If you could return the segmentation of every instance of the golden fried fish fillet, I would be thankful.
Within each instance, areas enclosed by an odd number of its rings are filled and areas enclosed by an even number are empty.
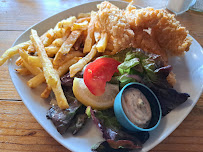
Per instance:
[[[151,30],[150,35],[153,40],[151,44],[152,48],[152,52],[156,51],[154,49],[158,48],[157,45],[161,48],[161,50],[157,49],[157,53],[161,55],[175,56],[184,54],[185,51],[188,51],[191,44],[192,40],[191,38],[187,36],[188,32],[185,28],[186,27],[181,27],[180,22],[175,19],[174,15],[170,14],[165,10],[162,9],[156,10],[152,8],[145,8],[139,9],[133,8],[129,5],[126,9],[125,14],[128,21],[131,27],[134,31],[136,34],[136,30],[143,31],[141,30],[149,29]],[[135,34],[135,41],[138,39],[137,36],[141,36]],[[147,49],[143,47],[144,44],[142,46],[143,51]],[[142,37],[144,38],[146,34],[145,35],[144,31]],[[143,44],[144,42],[148,43],[148,41],[143,41]],[[147,44],[144,46],[148,46],[148,44]],[[139,42],[135,42],[133,43],[137,43]]]
[[[152,27],[152,37],[158,42],[162,49],[166,51],[168,55],[177,56],[181,55],[186,51],[188,51],[192,41],[192,38],[187,36],[188,32],[185,27],[181,27],[180,22],[175,19],[174,15],[168,13],[164,13],[163,17],[162,17],[156,25]]]
[[[135,35],[132,43],[134,48],[140,48],[145,51],[147,52],[156,54],[161,55],[161,56],[167,64],[168,58],[166,52],[161,48],[156,40],[151,36],[149,32],[146,31],[148,30],[143,30],[142,28],[138,28],[134,30]]]

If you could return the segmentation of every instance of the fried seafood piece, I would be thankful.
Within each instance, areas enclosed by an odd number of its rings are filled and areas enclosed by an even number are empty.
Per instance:
[[[125,14],[128,21],[131,26],[132,29],[134,29],[138,27],[142,27],[144,29],[149,29],[147,28],[152,27],[158,23],[159,21],[163,16],[163,9],[156,10],[153,8],[149,7],[140,9],[135,9],[137,8],[130,5],[128,5],[125,11]]]
[[[173,56],[181,55],[186,51],[188,51],[191,44],[192,40],[191,38],[187,36],[188,32],[185,28],[186,27],[181,27],[180,22],[175,19],[174,15],[170,14],[165,10],[161,9],[156,10],[153,8],[149,8],[137,9],[130,6],[128,6],[125,11],[125,15],[131,27],[134,31],[136,33],[137,30],[140,30],[151,29],[151,32],[149,33],[153,40],[151,44],[152,48],[156,48],[158,44],[162,51],[162,52],[159,53],[162,55],[163,51],[165,51],[165,54]],[[138,39],[137,36],[141,36],[135,34],[135,40],[135,41]],[[144,38],[146,34],[145,35],[144,31],[142,37]],[[141,48],[145,50],[147,49],[145,48]],[[140,33],[142,32],[137,32]]]
[[[157,24],[162,17],[163,17],[163,13],[166,12],[162,9],[157,9],[157,10],[153,8],[149,7],[140,9],[138,9],[130,4],[126,7],[125,14],[125,15],[129,24],[130,24],[133,29],[138,27],[142,27],[144,29],[148,29],[146,28],[152,27]]]
[[[139,29],[134,30],[135,36],[134,35],[133,46],[135,48],[140,48],[146,52],[161,55],[161,56],[166,63],[167,63],[168,59],[166,52],[163,50],[161,48],[156,40],[147,32],[141,28]]]
[[[192,42],[192,38],[187,36],[188,32],[185,27],[181,27],[180,22],[175,19],[174,15],[167,13],[164,14],[164,15],[159,21],[152,29],[152,33],[151,33],[153,38],[156,39],[159,44],[169,55],[176,56],[182,55],[185,51],[189,51],[189,48]]]
[[[128,48],[132,46],[131,40],[133,39],[134,35],[134,33],[132,29],[130,29],[130,26],[125,15],[125,11],[121,10],[117,7],[110,3],[106,1],[97,6],[99,10],[97,14],[96,15],[96,21],[95,25],[96,29],[100,31],[100,33],[105,32],[106,32],[108,36],[109,37],[107,38],[112,40],[112,50],[111,54],[114,54],[126,48]]]

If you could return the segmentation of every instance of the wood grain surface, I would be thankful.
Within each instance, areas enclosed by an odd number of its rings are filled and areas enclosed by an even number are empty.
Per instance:
[[[25,151],[40,152],[69,152],[69,151],[52,138],[38,123],[26,108],[15,89],[10,79],[7,64],[0,67],[0,152],[21,152]],[[11,0],[13,1],[5,0],[0,0],[0,56],[7,49],[12,46],[13,43],[22,32],[32,25],[52,15],[69,8],[84,3],[89,1],[87,0],[77,0],[73,1],[69,0],[57,0],[53,1],[49,0]],[[202,95],[193,110],[175,131],[161,143],[150,151],[153,152],[169,152],[173,151],[182,152],[203,152],[203,95]],[[181,24],[187,28],[192,36],[203,46],[203,14],[192,11],[189,11],[177,17]]]

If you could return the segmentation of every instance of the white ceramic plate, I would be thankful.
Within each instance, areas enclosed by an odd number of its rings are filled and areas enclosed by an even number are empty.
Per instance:
[[[176,89],[181,92],[188,92],[191,96],[186,102],[178,107],[165,117],[162,119],[160,124],[158,128],[152,132],[151,132],[149,140],[143,145],[142,151],[147,151],[153,148],[167,137],[170,133],[174,131],[190,112],[198,100],[202,92],[203,76],[203,53],[202,48],[194,38],[193,42],[188,53],[183,57],[177,57],[170,60],[170,62],[174,67],[173,71],[176,75],[177,81]],[[18,92],[24,103],[32,114],[45,130],[54,138],[60,143],[67,148],[73,151],[80,152],[87,152],[91,151],[91,146],[100,141],[103,140],[100,132],[91,122],[83,129],[79,135],[75,136],[69,134],[65,136],[61,136],[57,131],[51,121],[46,119],[46,113],[50,106],[48,102],[40,98],[40,94],[43,90],[45,86],[35,89],[30,89],[26,84],[28,77],[23,77],[17,74],[14,69],[16,68],[15,62],[16,56],[9,61],[9,70],[11,78]],[[14,44],[15,45],[25,41],[29,40],[30,30],[32,28],[38,31],[39,36],[49,29],[54,27],[57,22],[68,17],[72,15],[76,15],[80,13],[90,12],[92,10],[97,10],[96,6],[100,1],[85,4],[72,8],[57,14],[33,26],[26,31],[18,38]],[[127,5],[127,3],[114,1],[113,3],[120,8],[125,8]]]

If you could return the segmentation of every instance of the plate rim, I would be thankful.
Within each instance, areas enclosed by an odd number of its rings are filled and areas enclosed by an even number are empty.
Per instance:
[[[24,102],[23,98],[24,98],[19,92],[13,78],[11,74],[11,70],[14,70],[11,67],[12,63],[11,61],[13,57],[7,61],[8,63],[8,65],[9,75],[15,88],[17,92],[21,98],[24,104],[32,115],[42,127],[46,132],[58,142],[66,148],[72,151],[74,150],[70,147],[69,147],[59,140],[58,140],[56,136],[55,136],[45,128],[43,124],[35,117],[34,113],[29,107],[27,104],[27,102]],[[102,0],[98,0],[96,1],[86,2],[79,5],[74,6],[64,10],[60,11],[59,12],[52,15],[36,23],[29,27],[23,32],[20,35],[15,41],[12,46],[12,47],[18,44],[19,44],[18,41],[23,35],[34,27],[42,22],[46,21],[47,19],[51,18],[60,13],[66,12],[66,11],[70,9],[74,9],[78,7],[80,7],[84,5],[94,4],[95,5],[102,2]],[[163,138],[160,140],[158,140],[151,146],[146,150],[150,150],[159,144],[165,139],[182,123],[192,110],[198,101],[203,91],[203,83],[201,89],[201,90],[197,96],[197,100],[196,101],[192,101],[194,102],[191,106],[189,110],[182,120],[178,122],[178,125],[172,128],[169,134],[165,135],[162,135]],[[119,3],[128,4],[128,2],[114,0],[109,2],[113,3]],[[202,50],[202,46],[198,43],[196,39],[195,39],[190,35],[189,35],[193,40],[194,42],[192,43],[197,43],[201,48]]]

